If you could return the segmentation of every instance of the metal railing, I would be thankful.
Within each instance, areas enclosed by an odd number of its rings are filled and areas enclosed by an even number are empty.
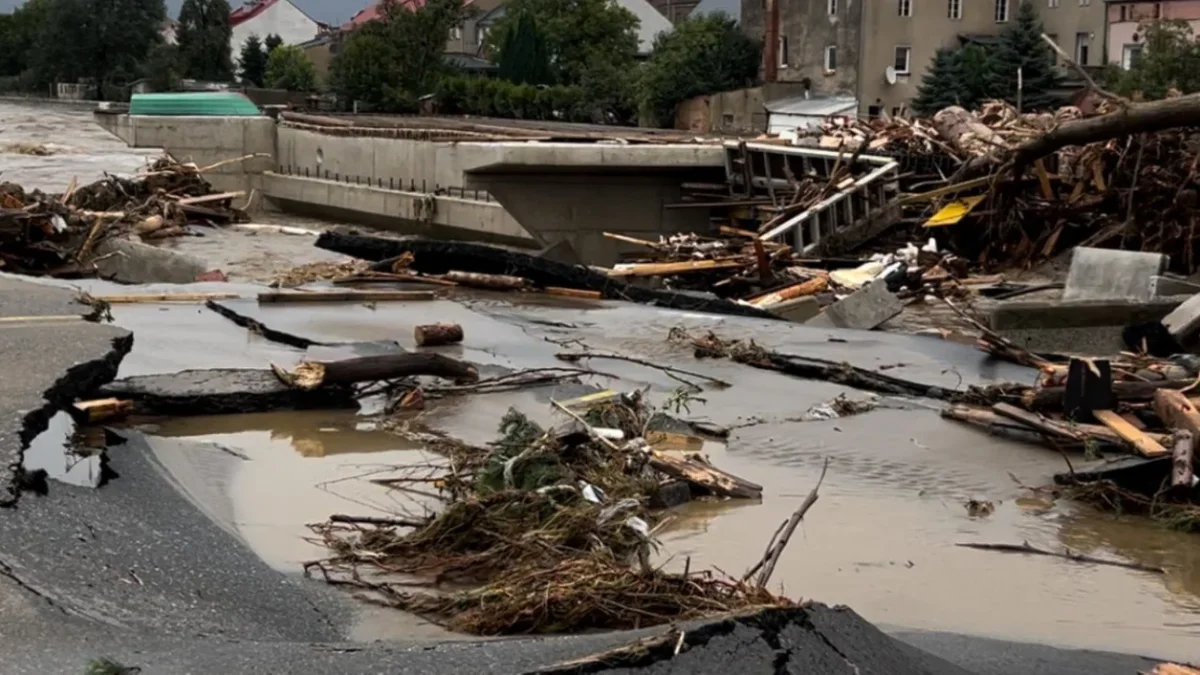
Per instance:
[[[796,181],[805,179],[828,180],[835,168],[853,160],[858,177],[835,193],[797,213],[792,214],[760,235],[760,239],[784,241],[800,253],[813,253],[819,249],[823,239],[832,235],[842,235],[886,217],[898,191],[898,162],[893,158],[869,155],[854,156],[850,153],[795,146],[738,142],[726,142],[725,155],[727,179],[734,192],[748,197],[765,195],[775,202],[781,201],[779,193],[791,191]]]
[[[425,178],[418,181],[414,178],[409,178],[407,184],[404,178],[391,177],[387,178],[345,174],[338,172],[332,172],[327,169],[314,169],[310,167],[300,167],[287,164],[281,164],[276,167],[276,174],[316,179],[404,192],[412,192],[489,202],[493,201],[487,190],[471,189],[459,186],[446,186],[435,183],[430,185]]]

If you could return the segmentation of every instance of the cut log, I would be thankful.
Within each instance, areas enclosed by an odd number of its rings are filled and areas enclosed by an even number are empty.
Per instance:
[[[464,334],[462,327],[458,324],[439,323],[439,324],[421,325],[414,327],[414,339],[417,346],[438,346],[463,342]]]
[[[992,156],[997,150],[1005,146],[998,134],[985,124],[980,121],[976,115],[958,106],[951,106],[941,110],[934,116],[933,121],[939,135],[948,141],[966,157]]]
[[[767,307],[800,297],[810,296],[828,289],[828,273],[779,290],[749,299],[750,304],[761,307]]]
[[[75,402],[74,407],[88,423],[94,423],[109,419],[123,417],[134,411],[134,402],[130,400],[124,400],[116,398],[108,398],[95,400]]]
[[[680,262],[633,264],[619,269],[615,269],[609,272],[609,277],[631,277],[664,276],[693,272],[712,271],[745,267],[753,262],[749,260],[697,260]]]
[[[242,297],[238,293],[220,292],[203,292],[199,293],[173,293],[114,295],[104,294],[90,296],[94,300],[106,302],[110,304],[151,303],[188,302],[206,302],[210,300],[233,299]]]
[[[1196,437],[1190,430],[1179,429],[1175,432],[1174,436],[1172,468],[1172,486],[1191,489],[1194,478],[1194,441]]]
[[[1086,439],[1084,435],[1072,429],[1067,425],[1050,420],[1039,414],[1027,411],[1006,403],[999,403],[992,406],[992,410],[1002,417],[1015,421],[1033,430],[1044,434],[1048,436],[1060,438],[1068,441],[1081,442]]]
[[[388,380],[420,375],[433,376],[459,381],[473,382],[478,380],[478,374],[475,368],[461,361],[438,354],[428,353],[403,353],[373,356],[330,362],[303,361],[290,373],[273,366],[280,377],[290,386],[301,389],[312,390],[324,386]]]
[[[1155,411],[1170,430],[1180,429],[1190,431],[1196,438],[1200,438],[1200,411],[1193,402],[1182,393],[1174,390],[1159,390],[1154,393]]]
[[[589,299],[602,299],[602,294],[598,291],[594,291],[568,288],[554,287],[547,287],[541,289],[544,294],[566,297],[571,297]]]
[[[1179,390],[1190,386],[1194,383],[1194,379],[1180,379],[1178,380],[1148,381],[1121,381],[1112,383],[1112,391],[1117,401],[1150,400],[1158,390]],[[1033,388],[1022,394],[1022,405],[1029,410],[1041,411],[1050,410],[1061,410],[1063,405],[1065,390],[1063,386]]]
[[[1093,413],[1099,421],[1114,432],[1130,445],[1141,455],[1145,457],[1156,457],[1168,454],[1167,450],[1159,443],[1143,432],[1135,428],[1114,411],[1108,410],[1098,410]]]
[[[436,292],[431,291],[278,291],[260,293],[257,297],[259,303],[298,303],[321,302],[356,302],[379,301],[416,301],[433,300],[437,298]]]
[[[445,274],[443,278],[463,286],[491,290],[519,290],[528,287],[531,283],[526,279],[521,277],[495,274],[489,274],[451,270]]]
[[[1018,422],[990,410],[961,405],[955,405],[942,411],[941,415],[946,418],[978,426],[991,431],[1037,431],[1058,440],[1075,441],[1061,432],[1064,428],[1080,436],[1080,440],[1093,439],[1113,445],[1124,445],[1125,441],[1111,429],[1100,425],[1074,423],[1069,425],[1042,417],[1038,418],[1051,425],[1043,431],[1022,422]],[[1148,433],[1146,435],[1161,444],[1170,442],[1171,435]]]
[[[661,451],[652,451],[650,458],[650,466],[660,472],[718,496],[745,499],[759,499],[762,495],[762,487],[716,468],[693,457],[679,455]]]

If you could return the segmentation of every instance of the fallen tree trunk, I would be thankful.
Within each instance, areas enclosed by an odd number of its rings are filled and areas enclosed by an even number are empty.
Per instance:
[[[290,374],[277,366],[272,366],[278,376],[288,385],[300,389],[311,390],[330,385],[340,385],[396,379],[420,375],[433,376],[460,381],[473,382],[478,380],[478,374],[475,368],[463,362],[439,354],[425,353],[402,353],[364,357],[332,362],[302,361]]]
[[[1065,123],[1058,128],[1028,142],[1018,148],[1013,158],[1015,170],[1019,172],[1026,165],[1067,146],[1088,144],[1140,133],[1161,131],[1165,129],[1200,125],[1200,95],[1189,95],[1176,98],[1144,103],[1134,103],[1109,114]]]
[[[408,267],[423,274],[441,275],[453,270],[524,277],[537,287],[555,287],[599,292],[603,299],[615,299],[673,309],[762,318],[780,321],[784,319],[759,308],[716,297],[699,297],[689,294],[632,285],[580,265],[571,265],[512,250],[468,242],[386,238],[327,231],[318,236],[316,247],[375,262],[371,269],[384,272],[392,272],[391,262],[405,253],[413,255]]]
[[[652,451],[650,458],[650,466],[661,473],[703,489],[717,496],[746,499],[759,499],[762,495],[762,486],[750,482],[728,473],[692,457],[682,456],[677,453],[658,451]]]
[[[1190,379],[1147,381],[1124,381],[1114,382],[1112,386],[1113,393],[1118,401],[1141,400],[1151,399],[1157,390],[1174,390],[1183,389],[1193,384],[1194,380]],[[1065,386],[1053,386],[1027,390],[1022,396],[1022,403],[1026,409],[1036,411],[1061,410],[1064,404]]]

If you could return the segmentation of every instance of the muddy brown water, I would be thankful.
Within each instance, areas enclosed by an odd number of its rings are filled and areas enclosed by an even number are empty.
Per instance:
[[[827,459],[830,467],[818,502],[796,533],[772,580],[791,595],[850,605],[871,620],[887,625],[1194,659],[1200,634],[1200,537],[1167,531],[1139,518],[1114,518],[1077,505],[1038,503],[1016,484],[1044,485],[1063,464],[1057,453],[993,437],[941,419],[928,401],[842,419],[814,422],[786,421],[839,394],[866,396],[829,383],[806,381],[719,361],[702,363],[664,338],[672,326],[756,339],[775,349],[852,362],[942,387],[1024,377],[1028,372],[985,360],[970,348],[929,338],[872,333],[837,333],[604,302],[540,299],[473,293],[435,302],[352,306],[263,307],[241,300],[239,306],[273,327],[321,341],[392,340],[411,348],[412,325],[450,318],[464,323],[466,342],[445,352],[482,363],[518,368],[561,365],[554,353],[575,350],[574,339],[601,349],[704,372],[732,382],[730,389],[708,389],[684,416],[740,427],[725,445],[706,445],[715,464],[765,486],[762,503],[698,502],[677,509],[663,535],[662,564],[717,567],[737,576],[760,557],[769,537],[813,487]],[[420,507],[421,503],[364,479],[373,472],[430,459],[424,452],[378,429],[368,414],[316,411],[143,421],[158,456],[182,491],[271,564],[288,572],[323,552],[305,539],[306,525],[338,512],[366,515]],[[195,305],[115,306],[116,322],[135,331],[135,348],[122,365],[121,375],[173,372],[184,368],[292,365],[303,352],[268,342]],[[142,165],[143,157],[108,141],[83,111],[53,111],[55,128],[76,150],[47,158],[20,156],[3,178],[61,190],[64,176]],[[208,254],[240,279],[262,279],[279,267],[320,258],[305,236],[258,234],[200,238],[180,244]],[[513,405],[546,423],[554,419],[544,391],[438,400],[425,414],[427,422],[477,443],[493,438],[500,414]],[[956,542],[1023,542],[1164,566],[1165,575],[955,547]],[[626,390],[648,387],[660,398],[679,384],[656,371],[621,361],[594,360],[589,365],[616,378],[592,377],[588,383]],[[436,629],[396,614],[371,610],[353,637],[443,637]],[[42,110],[1,103],[2,144],[40,138]],[[992,500],[997,510],[986,518],[970,518],[962,503],[969,498]]]

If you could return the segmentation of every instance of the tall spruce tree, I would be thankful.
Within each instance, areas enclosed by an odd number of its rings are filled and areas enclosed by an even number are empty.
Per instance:
[[[266,56],[269,58],[270,53],[277,47],[281,46],[283,42],[282,38],[277,34],[269,34],[265,39],[264,44]]]
[[[533,15],[524,11],[515,21],[509,24],[500,42],[499,54],[497,55],[498,75],[502,78],[518,84],[550,84],[553,80],[545,38]]]
[[[234,69],[231,56],[230,40],[232,31],[229,21],[230,7],[227,0],[184,0],[180,10],[176,34],[184,75],[191,78],[212,81],[228,81],[233,79]]]
[[[239,60],[242,81],[247,84],[251,84],[257,87],[264,86],[268,58],[262,42],[257,35],[251,34],[243,44]]]
[[[1022,78],[1021,106],[1024,111],[1052,108],[1061,101],[1052,91],[1060,85],[1061,79],[1055,67],[1055,58],[1051,49],[1042,40],[1043,27],[1031,3],[1027,0],[1020,5],[1016,22],[1002,32],[996,45],[991,51],[989,62],[989,93],[1014,105],[1018,102],[1018,69]]]
[[[960,64],[960,49],[942,48],[935,53],[933,62],[922,78],[915,97],[911,104],[913,111],[920,115],[930,116],[944,108],[955,105],[970,105],[964,101],[965,93],[962,83]]]

